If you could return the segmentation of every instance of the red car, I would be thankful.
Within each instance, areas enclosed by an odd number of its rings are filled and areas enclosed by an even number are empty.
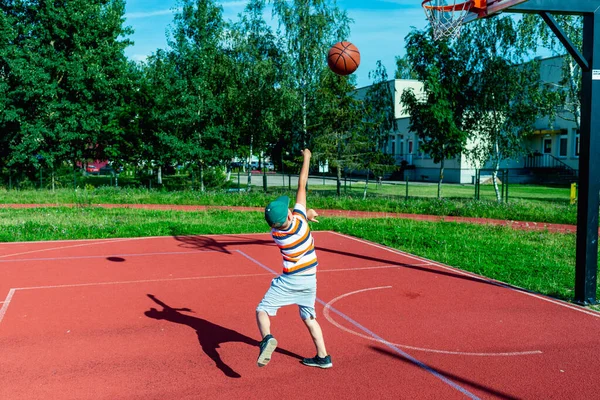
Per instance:
[[[89,165],[86,167],[86,171],[87,173],[98,174],[99,172],[99,167],[98,167],[94,165]]]

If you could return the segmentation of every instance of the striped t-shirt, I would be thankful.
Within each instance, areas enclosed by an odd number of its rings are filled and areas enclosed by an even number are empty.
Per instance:
[[[292,221],[289,227],[285,230],[272,228],[271,234],[280,250],[283,257],[283,274],[311,275],[316,273],[316,268],[318,264],[314,245],[314,241],[310,232],[306,215],[306,208],[301,204],[296,203],[294,207]]]

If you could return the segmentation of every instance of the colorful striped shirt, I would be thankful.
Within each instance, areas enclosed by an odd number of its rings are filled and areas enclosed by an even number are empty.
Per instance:
[[[297,203],[294,207],[292,221],[289,227],[284,230],[272,228],[271,234],[283,257],[283,274],[311,275],[316,273],[316,268],[318,264],[313,240],[308,223],[306,213],[306,208],[301,204]]]

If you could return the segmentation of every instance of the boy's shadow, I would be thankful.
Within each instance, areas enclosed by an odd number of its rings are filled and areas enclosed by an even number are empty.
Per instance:
[[[215,363],[218,368],[222,370],[225,375],[232,378],[242,377],[223,361],[216,349],[219,348],[221,343],[232,342],[241,342],[256,347],[258,351],[259,341],[229,329],[200,318],[186,315],[180,312],[193,312],[187,308],[176,309],[167,305],[151,294],[147,296],[164,309],[160,310],[152,308],[144,313],[147,317],[159,320],[166,320],[174,323],[186,325],[192,328],[196,331],[200,345],[205,354],[209,356]],[[302,360],[301,356],[278,347],[275,352]]]

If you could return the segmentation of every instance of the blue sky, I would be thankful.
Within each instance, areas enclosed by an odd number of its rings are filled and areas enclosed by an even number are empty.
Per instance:
[[[359,87],[371,84],[368,73],[375,69],[377,60],[381,60],[391,79],[395,70],[395,57],[404,55],[404,39],[413,26],[422,30],[426,24],[426,18],[421,6],[421,0],[337,0],[338,7],[346,10],[354,22],[351,26],[351,35],[348,39],[357,46],[361,53],[361,65],[355,73]],[[166,48],[166,30],[172,22],[176,0],[126,0],[126,23],[136,31],[130,38],[136,43],[126,50],[126,55],[133,60],[142,60],[158,48]],[[247,0],[222,0],[217,2],[222,6],[225,19],[237,20],[237,15],[242,12]]]

